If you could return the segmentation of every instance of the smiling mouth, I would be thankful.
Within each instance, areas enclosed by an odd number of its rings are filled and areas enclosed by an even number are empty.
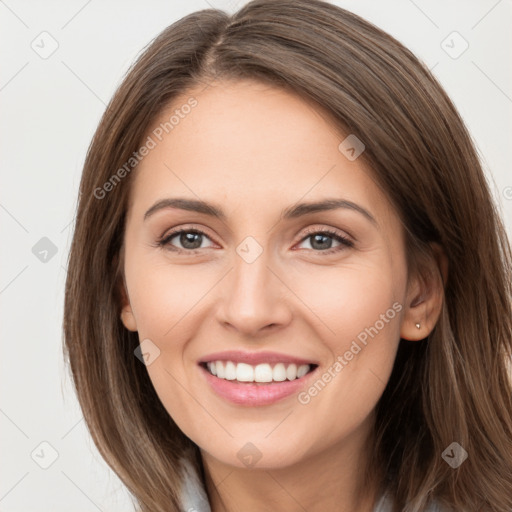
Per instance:
[[[245,363],[236,363],[232,361],[226,361],[219,360],[200,363],[200,366],[212,375],[223,380],[233,381],[243,384],[259,384],[263,385],[276,384],[281,382],[298,380],[315,370],[319,366],[316,364],[305,364],[299,365],[292,363],[273,363],[275,364],[264,363],[253,365]]]

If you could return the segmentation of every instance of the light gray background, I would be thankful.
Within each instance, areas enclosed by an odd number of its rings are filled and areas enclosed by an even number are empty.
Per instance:
[[[2,261],[0,267],[1,334],[2,338],[0,424],[2,431],[1,454],[0,508],[3,512],[116,511],[134,510],[123,485],[104,463],[90,439],[61,358],[61,325],[66,263],[79,180],[87,148],[104,108],[131,62],[152,38],[174,21],[188,13],[213,6],[232,11],[247,1],[110,1],[88,0],[54,1],[0,0],[0,36],[1,166],[0,213],[2,244]],[[396,0],[390,1],[340,0],[333,2],[366,18],[398,38],[432,69],[457,106],[476,142],[510,235],[512,231],[512,177],[510,169],[512,138],[512,0]],[[51,240],[57,252],[45,254],[39,246],[34,247],[44,236]],[[59,44],[56,52],[44,59],[39,53],[51,50],[52,38]],[[464,48],[464,39],[470,47],[457,58],[452,58]],[[40,466],[52,463],[53,449],[58,458],[45,470]]]

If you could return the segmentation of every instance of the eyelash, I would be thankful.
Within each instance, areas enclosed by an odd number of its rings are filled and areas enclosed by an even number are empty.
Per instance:
[[[323,250],[316,251],[312,248],[313,252],[317,252],[327,256],[345,249],[354,247],[354,243],[350,240],[337,232],[329,229],[325,229],[321,230],[317,229],[312,229],[307,231],[299,242],[300,243],[316,234],[328,235],[329,237],[333,238],[341,244],[339,247]],[[190,233],[199,234],[204,236],[210,238],[205,232],[195,228],[193,229],[181,229],[173,231],[158,240],[157,245],[160,247],[179,253],[195,254],[202,249],[183,249],[172,246],[169,241],[175,237],[175,236],[184,233]]]

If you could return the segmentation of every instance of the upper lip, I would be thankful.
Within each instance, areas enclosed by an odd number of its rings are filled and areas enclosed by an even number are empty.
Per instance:
[[[300,357],[269,351],[254,352],[231,350],[230,351],[218,352],[207,355],[198,360],[200,364],[219,360],[230,361],[237,363],[244,363],[252,365],[255,365],[263,363],[283,363],[290,364],[294,363],[298,365],[309,364],[313,365],[318,363]]]

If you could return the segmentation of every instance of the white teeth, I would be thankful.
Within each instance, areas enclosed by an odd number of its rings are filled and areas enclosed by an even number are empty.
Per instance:
[[[247,364],[243,363],[238,363],[236,367],[236,380],[243,382],[254,382],[254,371],[253,367]]]
[[[274,366],[273,371],[273,380],[276,381],[282,381],[286,380],[286,369],[283,363],[279,363]]]
[[[308,373],[311,367],[309,364],[302,365],[278,363],[272,368],[270,364],[264,363],[254,366],[244,363],[240,363],[236,364],[231,361],[211,361],[206,364],[207,368],[211,374],[223,379],[230,380],[236,380],[240,382],[251,382],[266,383],[274,381],[279,382],[287,380],[291,381],[302,377]]]
[[[297,366],[294,364],[290,364],[286,369],[286,376],[288,380],[295,380],[297,377]]]
[[[297,378],[300,378],[307,374],[309,370],[309,365],[302,365],[298,368],[297,373]]]
[[[265,363],[266,364],[259,364],[255,367],[254,374],[254,380],[257,382],[271,382],[273,378],[273,373],[272,369],[270,365]]]
[[[237,372],[236,367],[234,363],[230,361],[227,361],[225,367],[225,376],[224,378],[228,380],[235,380],[237,377]]]
[[[221,378],[225,378],[224,364],[222,361],[218,361],[213,363],[211,363],[215,365],[217,373],[217,377]]]
[[[213,375],[217,375],[216,365],[215,362],[208,362],[207,365],[208,368]]]

